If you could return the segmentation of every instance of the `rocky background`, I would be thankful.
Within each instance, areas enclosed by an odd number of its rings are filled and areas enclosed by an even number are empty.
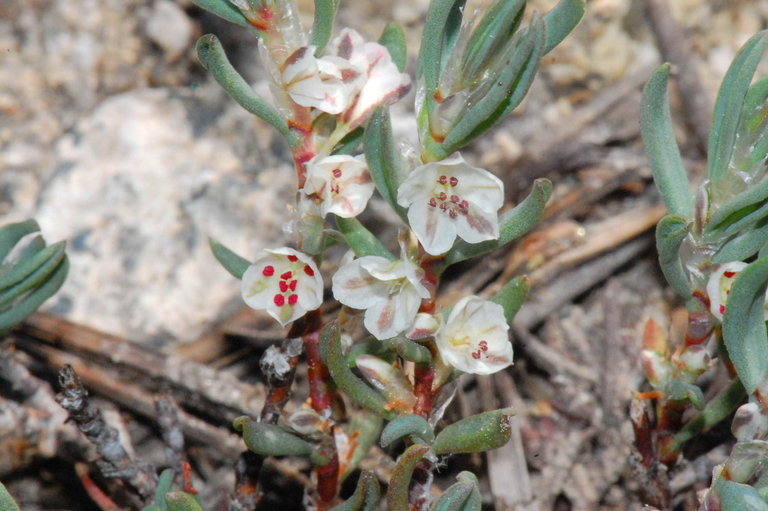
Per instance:
[[[212,236],[243,255],[286,243],[294,177],[287,149],[265,124],[242,110],[219,89],[197,62],[193,45],[199,36],[210,31],[220,36],[235,66],[262,92],[267,91],[251,35],[207,14],[185,0],[0,0],[0,224],[35,217],[49,241],[66,239],[72,267],[64,288],[44,309],[76,323],[172,353],[199,339],[213,324],[240,308],[238,284],[211,257],[207,239]],[[661,214],[638,136],[637,106],[643,81],[660,61],[665,42],[650,22],[646,0],[591,0],[583,23],[545,61],[528,99],[513,116],[472,147],[467,158],[503,177],[513,201],[539,176],[547,176],[557,185],[551,215],[538,232],[480,272],[457,273],[446,289],[479,289],[498,273],[532,272],[540,287],[515,328],[520,357],[513,373],[513,402],[527,419],[522,428],[528,468],[539,475],[527,488],[507,490],[535,495],[545,492],[538,509],[627,509],[638,503],[626,464],[631,439],[625,405],[641,381],[635,358],[639,348],[638,324],[651,315],[663,323],[676,302],[659,278],[647,233]],[[687,51],[676,90],[684,97],[686,80],[697,85],[703,121],[681,119],[679,137],[692,173],[702,168],[701,138],[719,81],[739,46],[768,22],[768,0],[675,0],[667,5]],[[343,0],[337,26],[352,26],[373,40],[390,19],[406,27],[411,54],[408,68],[412,71],[428,0]],[[411,136],[412,95],[395,107],[395,125],[401,137]],[[505,480],[487,479],[500,510],[516,496],[505,495]],[[706,480],[705,475],[686,483],[688,500]],[[547,11],[556,0],[532,0],[531,8]],[[309,26],[313,2],[299,1]],[[384,218],[375,204],[369,220],[375,224]],[[503,456],[488,460],[505,475]],[[607,365],[615,366],[608,377],[599,370]],[[610,425],[615,437],[598,435]],[[551,297],[565,288],[565,301]]]

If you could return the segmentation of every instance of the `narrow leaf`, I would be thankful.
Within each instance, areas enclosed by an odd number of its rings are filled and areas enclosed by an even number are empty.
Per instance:
[[[738,194],[719,207],[712,215],[704,228],[704,233],[722,233],[733,232],[742,228],[747,225],[758,221],[765,216],[765,208],[768,203],[768,180],[759,183]]]
[[[315,8],[313,25],[312,29],[310,45],[316,46],[315,56],[321,56],[332,35],[334,20],[338,6],[340,0],[315,0],[314,4]]]
[[[512,321],[514,317],[524,302],[529,290],[528,279],[524,276],[517,276],[512,279],[500,290],[491,298],[491,301],[503,306],[505,318],[508,323]]]
[[[0,228],[0,264],[21,239],[27,235],[40,230],[39,226],[35,220],[28,220],[23,222],[8,224]]]
[[[33,312],[46,300],[56,293],[64,282],[69,269],[69,262],[65,257],[50,277],[45,282],[6,311],[0,313],[0,332],[1,332],[20,322]]]
[[[584,0],[560,0],[557,5],[544,16],[544,20],[547,30],[547,36],[544,50],[544,54],[548,53],[555,47],[573,30],[583,17],[586,8]]]
[[[343,503],[333,507],[330,511],[375,511],[378,507],[381,496],[380,485],[372,471],[363,470],[360,475],[356,489],[352,496]]]
[[[409,414],[405,414],[399,416],[387,424],[382,432],[380,440],[381,445],[385,448],[401,438],[411,435],[416,437],[428,444],[434,440],[434,432],[428,422],[421,416]]]
[[[453,12],[464,6],[465,0],[433,0],[430,5],[425,22],[418,59],[417,78],[423,77],[427,94],[432,94],[437,87],[443,59],[444,43],[447,28]]]
[[[396,149],[389,116],[386,110],[378,109],[372,116],[366,127],[363,140],[364,151],[370,174],[379,193],[402,218],[407,222],[407,212],[397,204],[397,190],[404,177],[399,155]]]
[[[482,506],[482,502],[477,479],[475,475],[470,472],[464,471],[457,476],[458,482],[447,489],[435,505],[434,511],[480,511]]]
[[[379,240],[376,236],[372,233],[355,218],[346,218],[336,217],[337,228],[343,234],[346,241],[357,257],[362,257],[370,255],[384,257],[392,261],[397,259]]]
[[[211,34],[206,34],[199,39],[196,46],[198,57],[203,66],[210,71],[214,78],[231,97],[245,109],[271,125],[284,136],[292,147],[296,144],[298,139],[290,130],[286,122],[276,110],[255,93],[251,87],[235,69],[228,60],[220,42],[217,37]]]
[[[714,485],[713,489],[719,498],[720,509],[723,511],[768,511],[768,505],[762,498],[757,490],[749,485],[730,481],[720,477]]]
[[[20,511],[20,509],[10,494],[2,483],[0,483],[0,510],[5,511]]]
[[[352,417],[345,429],[348,434],[357,434],[356,438],[357,442],[347,464],[344,472],[341,476],[340,480],[342,480],[357,469],[362,461],[377,441],[382,430],[383,420],[380,416],[364,409],[360,409],[352,413]]]
[[[465,79],[473,79],[479,76],[485,68],[487,68],[520,26],[526,4],[525,0],[494,0],[491,6],[487,8],[481,20],[473,30],[465,51],[462,72]]]
[[[313,450],[313,445],[280,427],[272,424],[257,422],[245,415],[234,420],[233,426],[236,430],[241,432],[248,449],[257,454],[264,456],[302,456],[307,457],[311,455]]]
[[[520,203],[512,209],[501,215],[499,219],[500,227],[500,235],[498,239],[475,244],[471,244],[459,239],[450,251],[446,254],[444,267],[454,264],[472,257],[476,257],[501,247],[525,234],[532,229],[541,218],[546,204],[552,194],[552,183],[546,179],[537,179],[534,183],[531,193]]]
[[[407,48],[405,36],[403,28],[399,25],[394,23],[388,23],[385,27],[380,37],[378,43],[386,47],[391,57],[393,62],[401,73],[405,70],[407,59]]]
[[[167,505],[165,496],[171,489],[175,476],[174,470],[169,468],[163,471],[160,476],[158,482],[155,494],[155,504],[160,511],[167,511]]]
[[[187,493],[179,491],[165,493],[165,499],[169,511],[205,511],[198,502],[196,497]]]
[[[192,0],[192,2],[203,9],[208,11],[228,21],[244,27],[252,27],[241,11],[228,0]]]
[[[242,279],[242,276],[250,265],[250,262],[246,259],[238,255],[225,246],[211,238],[209,238],[209,244],[214,255],[221,265],[232,275],[238,279]]]
[[[11,302],[29,291],[42,285],[60,266],[60,264],[65,257],[64,242],[60,242],[55,245],[55,249],[51,251],[50,257],[42,261],[21,281],[5,289],[0,292],[0,309]]]
[[[705,407],[706,403],[702,390],[697,386],[693,384],[685,382],[679,379],[674,379],[669,381],[665,388],[665,392],[670,400],[688,402],[698,410],[701,410]]]
[[[360,154],[359,147],[363,140],[364,134],[364,127],[358,127],[348,134],[335,146],[331,152],[332,155],[340,154],[353,155]]]
[[[748,259],[760,251],[768,242],[768,222],[763,225],[759,226],[741,233],[734,238],[725,243],[719,251],[714,256],[712,260],[715,263],[724,263],[734,261],[742,261]]]
[[[764,31],[753,36],[740,50],[734,59],[721,85],[713,112],[713,123],[710,135],[708,149],[708,175],[710,180],[715,183],[724,177],[727,172],[738,130],[744,100],[755,72],[768,43],[768,34]]]
[[[764,315],[766,288],[768,281],[768,258],[763,258],[752,263],[737,275],[730,291],[723,319],[723,339],[729,356],[744,387],[748,393],[754,392],[765,379],[768,372],[768,337]]]
[[[398,355],[403,359],[417,363],[431,363],[432,359],[432,355],[428,348],[401,335],[382,341],[379,343],[391,348],[394,348]]]
[[[408,497],[409,495],[408,489],[414,470],[421,459],[426,455],[429,450],[429,446],[421,444],[416,444],[409,447],[398,459],[392,474],[386,496],[387,511],[409,511]]]
[[[438,434],[432,447],[436,454],[481,452],[498,448],[506,444],[511,435],[510,421],[514,411],[510,408],[505,408],[468,417],[446,427]]]
[[[743,403],[746,393],[742,384],[738,379],[734,379],[722,392],[708,402],[703,410],[699,414],[694,417],[675,435],[674,440],[670,445],[672,452],[678,453],[683,444],[705,431],[720,423],[728,417]]]
[[[687,218],[693,218],[694,202],[689,182],[674,135],[668,99],[667,85],[670,69],[670,64],[665,64],[656,69],[644,87],[641,105],[641,132],[655,181],[668,211],[672,214]]]
[[[64,256],[65,250],[65,242],[60,242],[45,248],[38,252],[31,257],[24,259],[20,259],[18,262],[0,267],[0,291],[4,291],[11,286],[18,284],[25,280],[37,270],[43,267],[47,262],[54,267],[59,263]],[[30,287],[34,286],[35,282],[30,282]],[[0,303],[5,301],[0,297]]]
[[[679,250],[683,241],[688,234],[689,222],[684,218],[679,216],[667,215],[657,224],[656,233],[656,243],[660,266],[665,277],[672,288],[682,297],[686,299],[690,297],[692,293],[689,282],[680,257]]]

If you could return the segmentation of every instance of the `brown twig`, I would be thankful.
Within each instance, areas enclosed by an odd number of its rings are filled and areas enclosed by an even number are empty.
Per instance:
[[[179,406],[172,397],[165,395],[160,395],[155,398],[155,406],[157,414],[157,422],[160,428],[165,447],[167,461],[177,475],[181,475],[183,470],[183,464],[187,461],[185,452],[184,435],[179,418]]]

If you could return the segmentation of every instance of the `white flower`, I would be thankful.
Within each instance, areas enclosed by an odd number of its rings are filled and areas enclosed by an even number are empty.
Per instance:
[[[265,249],[242,275],[242,296],[248,306],[258,310],[264,310],[284,326],[302,316],[308,311],[318,308],[322,304],[323,285],[322,278],[318,269],[311,257],[307,255],[290,248]]]
[[[337,115],[347,109],[359,90],[365,77],[361,71],[353,66],[347,60],[332,56],[318,58],[314,56],[315,46],[306,46],[298,49],[286,59],[281,76],[283,87],[297,104],[307,107],[313,107],[330,114]]]
[[[281,76],[283,86],[293,100],[300,105],[314,108],[333,115],[342,114],[341,121],[349,131],[362,124],[376,107],[391,104],[405,95],[410,87],[410,77],[398,70],[386,48],[378,43],[364,41],[361,35],[352,29],[344,29],[329,47],[331,55],[318,58],[314,56],[315,47],[307,46],[298,49],[286,59]]]
[[[459,153],[447,159],[422,165],[413,170],[398,188],[398,204],[408,208],[409,224],[428,253],[436,256],[450,250],[457,235],[471,244],[498,238],[499,234],[498,211],[504,203],[503,182],[486,170],[468,165]]]
[[[303,191],[306,195],[316,195],[320,200],[320,210],[323,217],[329,212],[341,217],[348,218],[357,216],[364,210],[374,190],[374,184],[371,182],[364,156],[334,155],[325,157],[317,156],[306,163],[306,181]]]
[[[394,336],[410,327],[418,311],[422,299],[427,299],[431,295],[421,282],[423,275],[423,270],[413,263],[403,254],[402,260],[391,261],[383,257],[375,256],[366,256],[356,259],[340,268],[333,277],[333,295],[343,304],[356,309],[365,309],[364,324],[368,331],[378,339],[386,339]]]
[[[746,263],[737,261],[723,264],[718,267],[710,276],[706,289],[710,302],[710,311],[718,320],[722,321],[725,311],[729,294],[732,286],[738,273],[748,266]],[[766,310],[765,315],[766,320],[768,320],[768,310]],[[765,298],[768,300],[768,291]]]
[[[438,349],[445,362],[464,372],[476,374],[492,374],[505,368],[513,363],[513,349],[508,334],[509,327],[504,316],[503,308],[498,304],[473,296],[467,296],[460,300],[454,307],[445,323],[437,332],[435,338]]]

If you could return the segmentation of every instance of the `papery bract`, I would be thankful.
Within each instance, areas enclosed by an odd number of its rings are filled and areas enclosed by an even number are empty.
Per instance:
[[[323,217],[329,212],[341,217],[348,218],[357,216],[364,210],[374,190],[374,185],[371,181],[364,156],[334,155],[325,157],[316,157],[306,163],[306,181],[303,191],[306,195],[318,197],[320,208]]]
[[[364,354],[356,357],[356,365],[366,379],[375,387],[383,393],[388,402],[388,408],[404,413],[410,412],[416,401],[412,386],[402,371],[391,364],[373,355]]]
[[[322,302],[323,285],[322,278],[318,269],[311,257],[288,247],[264,250],[248,268],[242,276],[242,296],[248,307],[265,311],[283,326],[301,317],[308,311],[318,308]]]
[[[435,337],[437,346],[444,361],[463,372],[478,374],[492,374],[505,368],[513,363],[513,349],[508,334],[509,326],[506,321],[502,306],[471,294],[457,302],[446,321],[438,331]]]
[[[498,211],[504,203],[503,182],[486,170],[470,166],[458,153],[451,157],[441,161],[428,163],[413,170],[398,188],[398,204],[408,208],[409,224],[428,253],[434,255],[442,254],[451,249],[457,235],[471,244],[498,238],[499,234]]]
[[[366,256],[356,259],[340,268],[333,277],[333,295],[343,304],[356,309],[365,309],[364,324],[368,331],[378,339],[386,339],[394,336],[410,327],[418,311],[422,299],[429,298],[429,292],[421,282],[423,275],[423,270],[409,260],[404,252],[401,260],[393,261],[377,256]]]

